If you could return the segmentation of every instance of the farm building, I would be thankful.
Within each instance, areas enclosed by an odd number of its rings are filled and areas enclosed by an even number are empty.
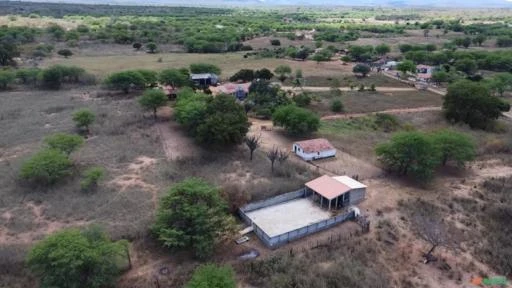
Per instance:
[[[293,145],[292,149],[294,153],[303,159],[307,161],[331,157],[335,157],[336,153],[336,149],[329,142],[329,141],[323,138],[314,139],[296,142]]]
[[[330,211],[332,208],[336,209],[356,204],[364,200],[367,186],[347,176],[342,176],[330,177],[325,175],[315,179],[305,184],[312,194],[314,200],[319,202],[321,207],[325,204]]]
[[[218,81],[218,77],[216,74],[212,73],[202,73],[200,74],[191,74],[190,78],[196,86],[197,86],[205,88],[209,86],[216,85],[217,85]]]
[[[243,231],[253,231],[268,248],[275,248],[295,240],[329,228],[360,216],[360,210],[352,205],[364,200],[366,189],[365,185],[347,176],[338,176],[334,177],[322,176],[305,184],[304,188],[296,191],[283,194],[267,199],[247,204],[239,210],[239,214],[248,227]]]
[[[216,86],[210,86],[209,88],[213,95],[226,94],[235,96],[237,99],[242,100],[246,98],[249,92],[249,88],[252,83],[248,82],[249,83],[227,83],[214,87]]]
[[[416,78],[423,81],[430,81],[432,74],[434,71],[434,67],[426,65],[417,65],[416,68]]]

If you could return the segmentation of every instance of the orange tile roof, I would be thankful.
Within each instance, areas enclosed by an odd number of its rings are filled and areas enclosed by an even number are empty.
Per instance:
[[[299,146],[307,153],[319,152],[329,150],[335,149],[329,142],[329,141],[323,138],[318,138],[316,139],[307,140],[303,141],[295,142],[295,144]]]
[[[351,190],[351,188],[344,184],[326,175],[320,177],[306,183],[305,186],[311,189],[322,196],[330,200],[331,200]]]

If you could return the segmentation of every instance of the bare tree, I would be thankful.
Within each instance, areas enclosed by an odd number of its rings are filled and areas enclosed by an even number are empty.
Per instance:
[[[247,136],[245,139],[245,143],[248,148],[249,148],[250,152],[250,160],[252,161],[254,152],[260,145],[261,139],[261,135],[255,136],[257,135],[250,135],[252,136]]]
[[[421,238],[432,245],[431,249],[427,253],[423,254],[426,264],[435,258],[431,255],[437,247],[443,247],[456,250],[459,248],[460,238],[460,232],[454,227],[450,227],[441,217],[434,214],[427,215],[422,213],[418,213],[412,216],[412,221],[413,229],[419,236]]]
[[[271,168],[272,174],[274,171],[274,165],[275,161],[279,159],[280,151],[277,147],[274,146],[272,149],[273,150],[268,151],[266,155],[267,155],[267,157],[271,162]]]
[[[429,37],[430,29],[426,29],[423,31],[424,35],[425,38]]]
[[[289,153],[284,150],[279,150],[278,160],[280,164],[281,164],[287,160],[289,156]]]

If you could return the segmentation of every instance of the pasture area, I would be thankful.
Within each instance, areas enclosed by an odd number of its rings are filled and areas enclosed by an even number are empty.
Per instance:
[[[441,95],[426,91],[419,91],[415,90],[409,91],[383,92],[361,91],[353,90],[355,91],[343,91],[339,93],[335,93],[331,91],[327,92],[309,92],[313,100],[308,108],[323,116],[335,114],[330,109],[332,101],[337,99],[341,100],[344,106],[344,112],[348,114],[355,113],[363,113],[383,111],[393,109],[404,109],[424,107],[441,107],[443,101]]]

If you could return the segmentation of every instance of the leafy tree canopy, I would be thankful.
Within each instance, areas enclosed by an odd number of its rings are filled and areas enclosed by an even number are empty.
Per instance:
[[[145,91],[143,95],[138,99],[140,105],[144,108],[153,111],[153,115],[156,120],[157,114],[157,109],[160,107],[164,106],[167,102],[168,99],[165,93],[160,89],[150,89]]]
[[[71,170],[72,164],[66,155],[59,151],[50,149],[44,149],[33,156],[28,160],[22,164],[20,172],[20,177],[36,185],[40,185],[44,186],[53,185],[67,176],[71,175]]]
[[[52,135],[45,138],[44,141],[48,148],[56,150],[68,155],[80,147],[84,142],[82,137],[77,135],[61,133],[57,133]]]
[[[444,112],[447,119],[456,123],[463,122],[467,124],[472,128],[476,128],[485,129],[491,121],[497,119],[504,112],[510,110],[510,104],[496,97],[491,95],[489,90],[484,84],[465,80],[461,80],[451,84],[448,88],[448,92],[444,98],[443,107]]]
[[[156,222],[153,226],[152,230],[164,246],[171,248],[187,248],[192,249],[197,257],[204,258],[212,255],[215,242],[228,230],[230,219],[227,212],[227,206],[223,198],[221,197],[219,189],[201,179],[195,178],[190,178],[174,185],[161,200],[157,213]]]
[[[440,153],[441,157],[441,164],[446,165],[449,160],[455,161],[458,167],[462,167],[465,162],[473,160],[476,154],[476,147],[474,141],[470,137],[465,134],[450,130],[442,130],[436,132],[431,136],[433,141]]]
[[[303,108],[298,107],[294,105],[287,105],[277,108],[276,110],[272,115],[272,119],[275,125],[284,127],[290,134],[295,135],[306,135],[311,133],[317,131],[320,125],[320,118],[313,112]]]
[[[191,73],[196,73],[194,74],[201,73],[213,73],[219,75],[221,74],[221,69],[217,66],[212,64],[206,63],[195,63],[190,65],[190,69]]]
[[[51,288],[55,287],[70,288],[95,288],[110,287],[114,285],[117,276],[119,275],[120,269],[118,265],[126,248],[124,242],[112,242],[104,232],[97,227],[91,227],[83,231],[76,229],[68,229],[54,233],[37,243],[30,251],[27,258],[27,262],[31,270],[40,277],[40,284],[42,288]]]

